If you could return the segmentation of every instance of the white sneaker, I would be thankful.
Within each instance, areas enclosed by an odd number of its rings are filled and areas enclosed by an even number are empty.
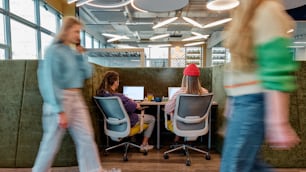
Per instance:
[[[103,169],[102,172],[122,172],[120,168],[112,168],[110,169]]]
[[[148,145],[143,145],[139,146],[142,148],[140,148],[140,152],[142,152],[150,150],[154,148],[154,146],[152,145],[146,144]]]

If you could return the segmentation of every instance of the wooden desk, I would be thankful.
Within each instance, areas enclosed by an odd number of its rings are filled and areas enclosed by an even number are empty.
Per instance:
[[[160,112],[161,108],[160,108],[161,106],[166,104],[168,102],[162,101],[164,102],[147,101],[143,101],[139,103],[141,104],[139,105],[144,106],[157,106],[157,113],[156,117],[157,127],[157,141],[156,148],[159,149],[160,149]]]

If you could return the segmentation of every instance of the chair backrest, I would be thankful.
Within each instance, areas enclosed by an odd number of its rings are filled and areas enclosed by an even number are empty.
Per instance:
[[[128,136],[130,132],[131,125],[130,122],[129,117],[120,98],[116,96],[106,97],[102,97],[94,96],[94,100],[96,104],[101,112],[104,118],[104,130],[105,134],[111,138],[112,140],[119,141],[123,138]]]
[[[212,93],[207,93],[209,94],[201,95],[181,94],[177,96],[176,105],[174,112],[173,121],[173,132],[178,136],[194,138],[207,134],[209,129],[209,120],[211,105],[212,105],[213,95]]]

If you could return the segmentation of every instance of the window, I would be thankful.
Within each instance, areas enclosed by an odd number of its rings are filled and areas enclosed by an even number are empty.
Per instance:
[[[176,46],[177,47],[172,47],[171,50],[171,55],[170,59],[171,63],[171,67],[184,67],[186,66],[185,61],[185,49],[184,47]]]
[[[80,36],[81,44],[84,48],[85,46],[85,31],[81,31]]]
[[[34,23],[35,23],[35,19],[34,14],[35,16],[34,0],[9,0],[10,4],[9,3],[10,11],[11,12],[28,20]]]
[[[0,43],[3,43],[4,45],[5,41],[4,36],[5,38],[4,31],[4,25],[5,27],[3,17],[4,17],[1,13],[0,16]]]
[[[5,50],[4,49],[0,49],[0,60],[4,60],[5,58]]]
[[[34,59],[43,58],[45,51],[46,47],[53,41],[53,34],[57,32],[59,28],[62,23],[62,16],[57,11],[42,0],[0,0],[0,59],[10,60],[21,59]],[[94,38],[92,35],[85,33],[87,31],[81,31],[81,43],[84,47],[89,48],[99,48],[100,46],[99,40]],[[6,19],[11,22],[9,27],[5,26],[7,25]],[[41,37],[37,37],[37,33],[40,33]],[[39,26],[36,21],[40,20]],[[38,42],[40,42],[41,46],[38,46]],[[9,37],[10,41],[5,40]],[[10,8],[6,9],[6,5]],[[39,12],[39,14],[35,13]]]
[[[150,52],[146,59],[146,66],[149,67],[167,67],[168,65],[168,54],[169,48],[161,48],[157,47],[155,48],[150,48]]]
[[[56,33],[57,29],[57,16],[50,7],[48,7],[44,4],[42,5],[40,5],[40,23],[42,27],[46,28],[54,33]]]
[[[44,58],[44,54],[46,49],[52,42],[54,38],[50,35],[43,33],[41,33],[41,46],[42,58]]]
[[[99,48],[99,41],[96,39],[94,39],[94,47],[92,48]]]
[[[12,59],[36,59],[38,58],[37,53],[37,49],[36,32],[33,28],[29,27],[14,20],[11,20],[11,30],[12,50]]]
[[[90,34],[89,36],[89,34],[85,32],[85,48],[92,48],[92,38]]]

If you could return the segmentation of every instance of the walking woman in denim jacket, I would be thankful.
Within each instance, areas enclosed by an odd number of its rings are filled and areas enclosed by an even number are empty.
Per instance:
[[[94,133],[88,109],[82,94],[82,89],[84,85],[84,80],[92,76],[92,69],[90,65],[80,52],[76,51],[75,47],[80,41],[80,32],[82,28],[82,23],[74,17],[66,17],[63,21],[62,27],[54,42],[48,47],[43,60],[39,62],[38,75],[39,90],[43,98],[43,114],[42,118],[43,128],[43,136],[32,172],[49,172],[66,130],[68,130],[72,137],[75,143],[77,151],[77,156],[80,172],[106,172],[102,168],[96,144],[94,138]]]

